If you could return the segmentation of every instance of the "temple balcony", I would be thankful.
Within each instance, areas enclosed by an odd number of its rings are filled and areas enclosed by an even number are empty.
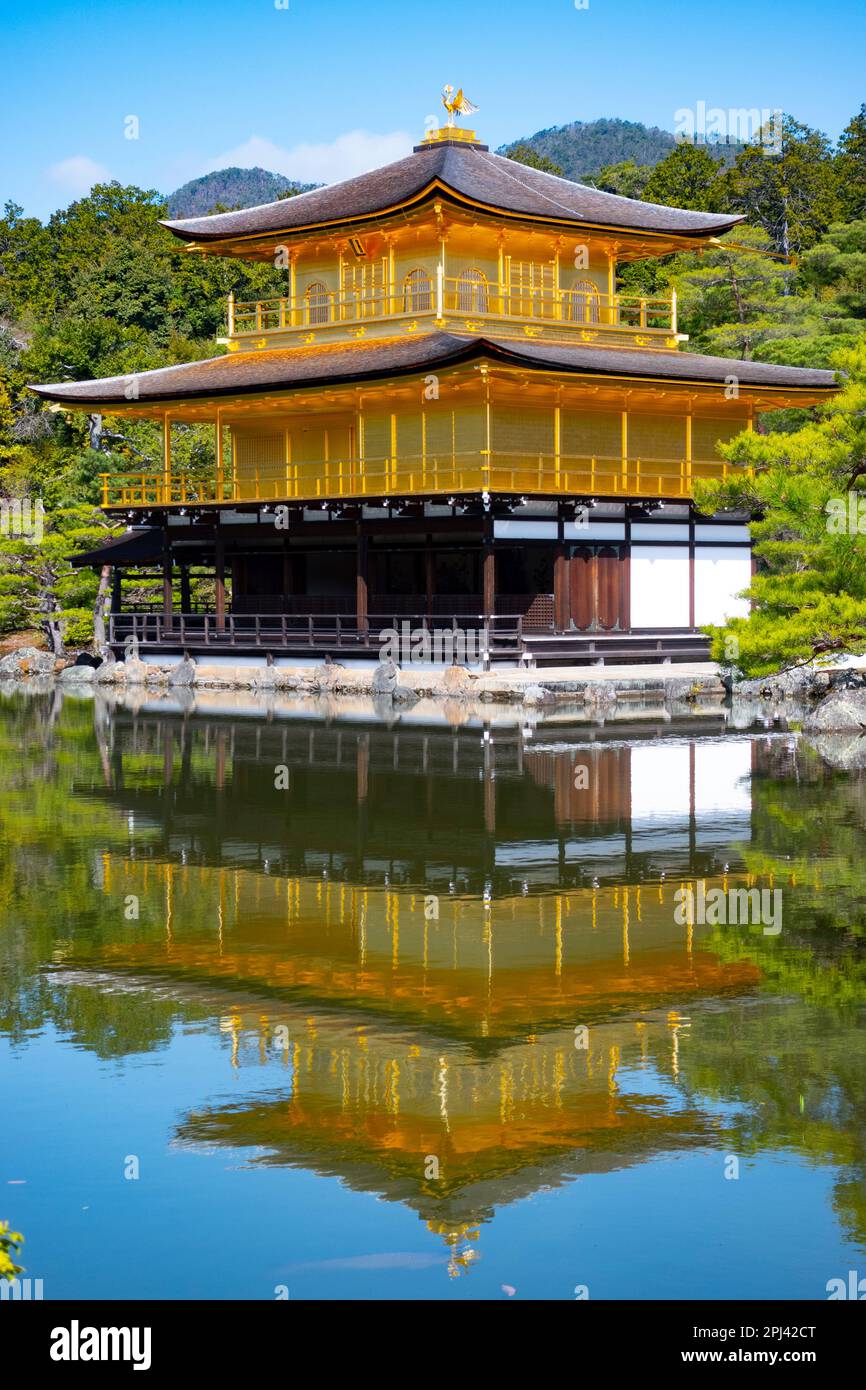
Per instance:
[[[391,287],[336,292],[320,282],[300,296],[239,302],[228,299],[228,337],[222,340],[231,351],[280,347],[301,341],[306,344],[440,328],[456,332],[487,333],[500,337],[527,337],[583,343],[611,344],[674,349],[678,344],[676,293],[664,298],[604,293],[591,281],[578,282],[578,287],[559,288],[551,284],[517,285],[488,280],[479,270],[458,275],[411,273]]]
[[[253,464],[233,473],[230,466],[216,474],[174,471],[101,474],[102,506],[111,509],[224,505],[240,502],[319,502],[490,493],[570,497],[599,496],[616,499],[690,499],[695,481],[724,478],[740,470],[718,458],[656,458],[543,455],[477,451],[441,456],[334,459],[288,464]]]

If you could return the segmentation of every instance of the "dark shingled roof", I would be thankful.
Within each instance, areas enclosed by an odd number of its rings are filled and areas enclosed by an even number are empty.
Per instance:
[[[831,391],[837,386],[834,372],[670,351],[641,350],[509,340],[483,336],[466,337],[440,331],[370,342],[240,353],[140,373],[82,382],[34,385],[29,388],[47,400],[109,407],[111,403],[130,404],[129,386],[135,381],[137,402],[168,402],[196,397],[230,396],[263,391],[384,378],[484,358],[529,368],[548,369],[593,375],[718,384],[734,374],[742,386]]]
[[[422,199],[434,183],[477,204],[518,216],[523,215],[555,221],[699,237],[721,234],[743,219],[738,216],[675,209],[610,194],[524,165],[475,146],[444,144],[421,147],[413,154],[374,171],[274,203],[204,217],[163,222],[170,231],[188,241],[201,242],[244,235],[267,235],[373,216],[389,208]]]
[[[141,530],[129,530],[120,536],[112,537],[96,548],[68,556],[69,562],[75,567],[122,563],[137,563],[144,564],[155,563],[161,559],[163,554],[163,540],[161,531],[154,527]]]

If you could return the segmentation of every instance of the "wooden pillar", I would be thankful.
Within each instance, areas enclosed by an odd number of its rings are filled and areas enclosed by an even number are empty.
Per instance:
[[[180,579],[181,611],[184,615],[189,614],[191,609],[189,564],[180,564]]]
[[[223,430],[220,410],[217,407],[215,426],[215,453],[216,467],[215,488],[216,500],[221,502],[224,498],[224,465]]]
[[[695,628],[695,529],[694,516],[691,515],[689,521],[689,538],[688,553],[689,575],[689,628]]]
[[[570,565],[567,547],[561,537],[556,546],[554,556],[554,624],[557,631],[566,632],[570,626]],[[560,532],[563,527],[560,522]]]
[[[356,538],[356,615],[359,632],[366,632],[368,627],[368,538],[362,529],[362,525],[358,522]]]
[[[166,629],[170,631],[173,606],[173,588],[172,584],[173,570],[172,560],[167,531],[164,537],[164,545],[162,569],[163,608]]]
[[[167,412],[164,416],[163,449],[163,485],[162,489],[163,495],[161,500],[167,503],[171,501],[171,421]]]
[[[623,496],[628,495],[629,477],[629,462],[628,458],[629,442],[628,413],[628,399],[626,395],[625,407],[621,412],[621,489]]]
[[[119,613],[122,609],[122,571],[118,566],[114,566],[112,577],[112,588],[111,609],[112,613]]]
[[[224,631],[225,627],[225,551],[224,542],[218,531],[215,542],[215,608],[217,631]]]
[[[432,537],[428,534],[426,538],[425,559],[425,574],[426,612],[428,621],[432,622],[433,614],[433,604],[435,584],[434,579],[434,554],[432,546]]]
[[[283,574],[283,612],[291,612],[291,607],[289,601],[294,591],[294,581],[293,562],[288,540],[284,541],[282,570]]]
[[[482,580],[483,614],[486,624],[495,612],[495,559],[493,541],[493,515],[487,514],[484,518],[484,536],[482,566]]]

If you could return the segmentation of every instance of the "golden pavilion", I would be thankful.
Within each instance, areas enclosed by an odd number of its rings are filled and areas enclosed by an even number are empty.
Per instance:
[[[103,474],[105,512],[128,523],[127,534],[75,562],[115,567],[110,639],[117,650],[131,634],[145,652],[180,653],[224,648],[262,660],[330,651],[345,658],[375,656],[383,628],[459,628],[482,633],[485,660],[689,657],[707,652],[701,626],[741,613],[752,564],[747,518],[698,515],[692,498],[695,481],[727,474],[716,447],[752,424],[761,412],[820,403],[836,389],[831,372],[704,356],[683,350],[675,297],[651,298],[620,293],[617,268],[636,260],[714,246],[741,218],[654,205],[598,191],[494,154],[470,131],[451,125],[429,132],[409,156],[380,169],[267,205],[163,224],[195,254],[271,262],[285,274],[285,294],[259,302],[228,302],[223,356],[126,376],[32,388],[60,408],[155,419],[163,428],[163,465],[157,472]],[[172,428],[193,422],[214,427],[214,466],[206,477],[176,465]],[[124,599],[124,580],[145,573],[161,580],[162,603],[141,612]],[[210,576],[209,603],[191,602],[190,573]]]

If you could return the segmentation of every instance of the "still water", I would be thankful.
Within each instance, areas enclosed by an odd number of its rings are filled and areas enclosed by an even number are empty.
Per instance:
[[[236,701],[193,712],[144,697],[135,704],[49,694],[0,697],[0,1214],[26,1235],[25,1269],[50,1298],[619,1298],[827,1298],[827,1281],[866,1271],[866,979],[864,967],[866,774],[834,772],[794,732],[730,729],[720,714],[686,721],[593,725],[561,713],[524,724],[452,714],[452,724],[414,713],[393,723],[370,709],[269,711]],[[730,921],[737,888],[778,894],[780,923]],[[683,910],[683,887],[721,910]]]

